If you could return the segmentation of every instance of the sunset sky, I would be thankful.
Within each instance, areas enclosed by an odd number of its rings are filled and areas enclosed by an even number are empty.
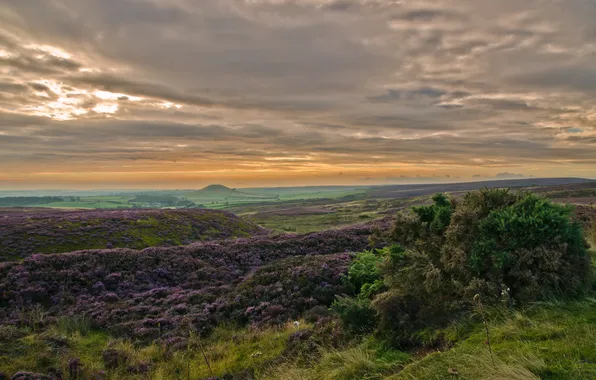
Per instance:
[[[445,182],[508,177],[596,177],[596,1],[588,0],[360,0],[0,0],[0,189],[79,188],[192,188],[218,182],[232,187],[263,186]]]

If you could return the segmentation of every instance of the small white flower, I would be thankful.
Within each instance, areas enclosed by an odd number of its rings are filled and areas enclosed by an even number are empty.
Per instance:
[[[294,321],[293,324],[295,328],[299,328],[300,326],[300,322],[298,321]]]

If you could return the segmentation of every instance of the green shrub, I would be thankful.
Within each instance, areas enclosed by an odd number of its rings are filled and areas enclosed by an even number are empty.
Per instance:
[[[469,262],[475,277],[487,279],[499,290],[499,285],[503,284],[511,297],[519,301],[531,301],[559,294],[575,296],[584,291],[589,273],[590,265],[580,225],[571,221],[571,209],[552,203],[548,200],[531,194],[527,194],[520,197],[516,203],[493,211],[478,224],[479,233],[470,253]]]
[[[356,298],[350,297],[338,297],[331,306],[332,310],[338,314],[343,324],[349,332],[357,333],[370,332],[375,326],[377,322],[377,313],[371,306],[371,302],[369,299],[360,297]]]
[[[359,293],[363,286],[377,282],[382,279],[382,275],[378,265],[383,261],[383,255],[370,251],[366,251],[358,254],[352,262],[348,271],[348,279],[350,283],[354,288],[357,294]]]
[[[581,295],[588,287],[591,274],[590,258],[586,251],[581,227],[571,219],[571,209],[532,194],[522,193],[513,194],[506,190],[482,190],[467,194],[462,200],[450,201],[441,195],[434,196],[434,205],[414,208],[413,212],[399,214],[391,235],[395,241],[403,245],[402,249],[391,249],[381,271],[390,290],[377,296],[372,304],[379,314],[379,330],[397,345],[416,344],[416,331],[443,325],[469,311],[470,301],[475,294],[481,294],[484,301],[491,305],[505,300],[507,305],[521,304],[553,297],[571,297]]]
[[[596,250],[596,218],[592,218],[586,227],[586,236],[590,244],[592,250]]]

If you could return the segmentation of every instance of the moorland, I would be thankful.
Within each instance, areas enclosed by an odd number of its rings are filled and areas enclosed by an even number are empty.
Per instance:
[[[0,367],[0,379],[550,379],[596,379],[596,285],[593,262],[596,252],[596,181],[573,179],[532,179],[436,185],[246,189],[232,189],[216,184],[200,190],[90,194],[30,194],[0,198]]]

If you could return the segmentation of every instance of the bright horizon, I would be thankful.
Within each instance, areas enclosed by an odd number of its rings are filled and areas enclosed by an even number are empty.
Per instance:
[[[596,3],[582,0],[554,1],[436,0],[432,1],[332,0],[31,0],[0,3],[0,190],[34,189],[197,189],[215,183],[237,188],[352,185],[357,186],[426,182],[446,183],[496,179],[569,177],[596,178]]]
[[[0,188],[0,198],[3,193],[10,193],[14,196],[19,193],[38,193],[53,194],[83,192],[98,192],[102,193],[113,192],[170,191],[197,191],[213,185],[221,185],[228,188],[244,190],[299,188],[364,188],[390,186],[443,185],[482,182],[494,182],[516,180],[527,180],[556,179],[566,179],[570,178],[581,179],[588,181],[596,181],[596,178],[564,177],[507,177],[505,178],[475,178],[468,180],[453,178],[449,181],[431,178],[420,178],[418,182],[409,179],[405,179],[401,182],[397,181],[384,182],[380,183],[354,183],[335,185],[322,183],[310,185],[266,186],[254,186],[238,187],[231,184],[219,183],[212,183],[205,185],[185,188],[167,187],[136,187],[120,188],[116,187],[94,188],[75,187],[69,188],[61,188],[57,187],[45,188]]]

